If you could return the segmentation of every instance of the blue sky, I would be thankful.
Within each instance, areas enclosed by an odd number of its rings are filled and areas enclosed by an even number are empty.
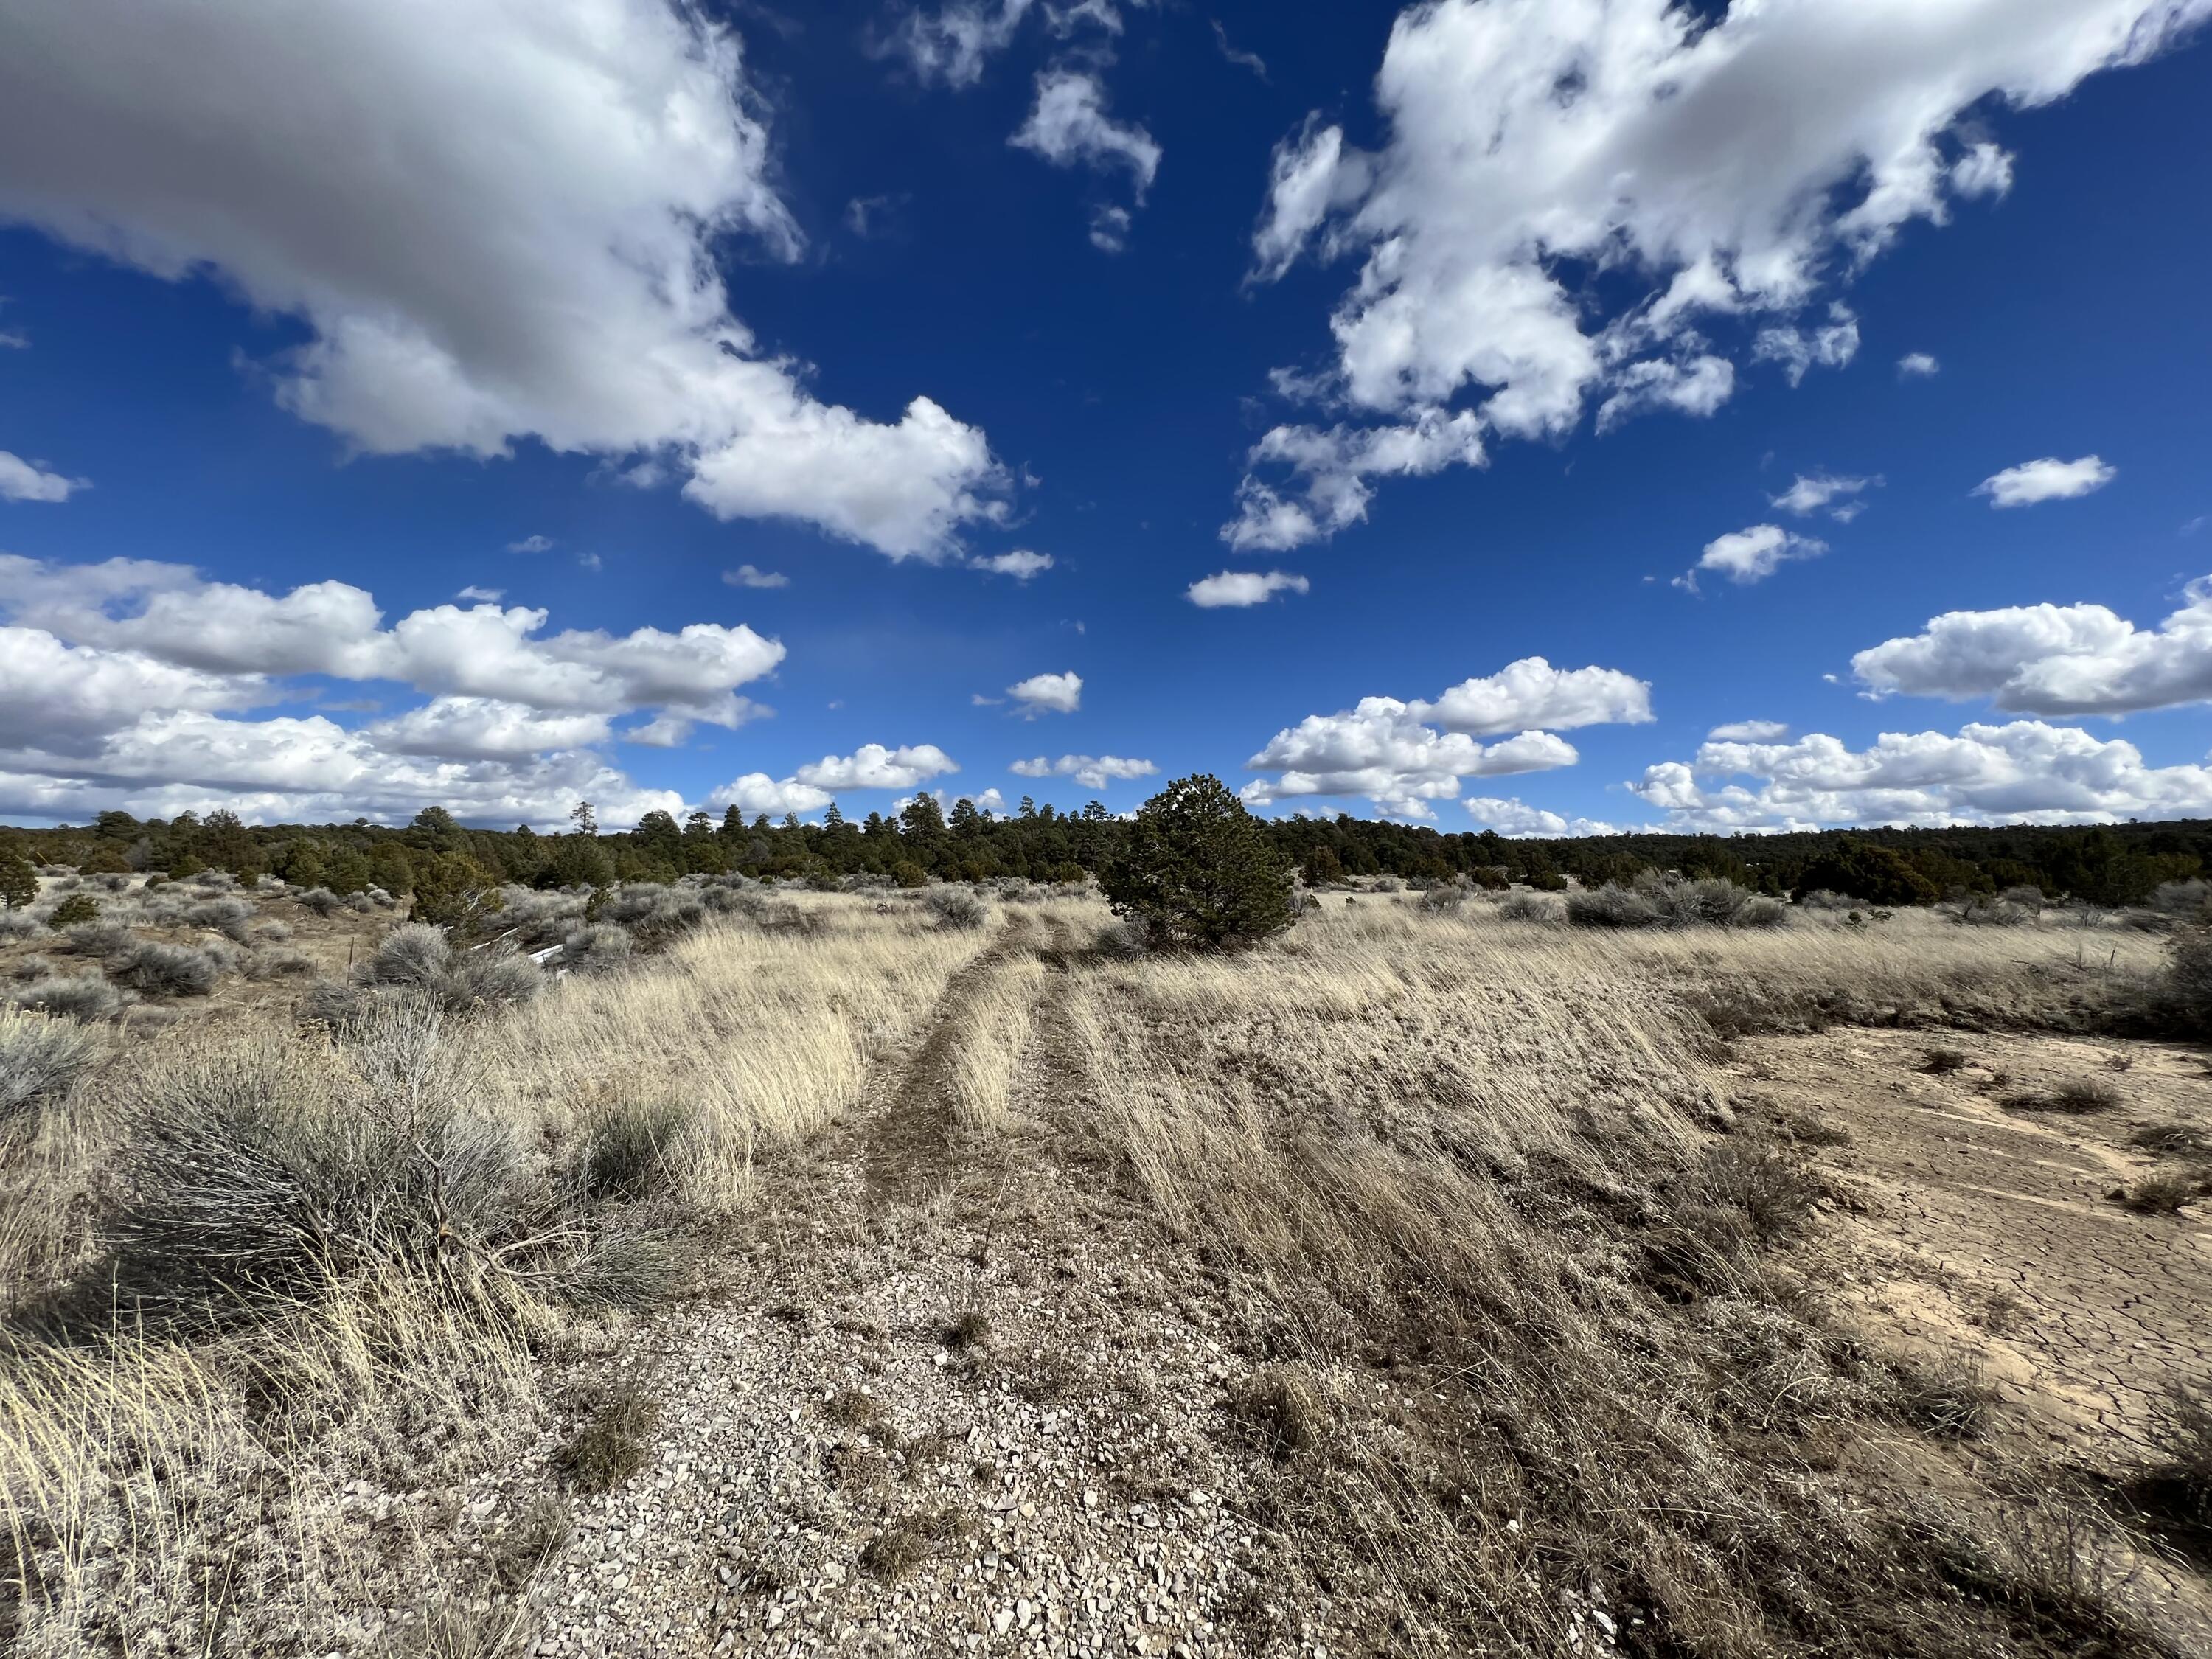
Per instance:
[[[234,0],[164,9],[89,0],[11,23],[0,115],[0,814],[25,823],[234,804],[256,817],[404,817],[434,799],[472,821],[556,823],[584,794],[613,823],[653,806],[865,813],[913,792],[1133,806],[1164,777],[1215,771],[1264,811],[1385,812],[1460,830],[2080,820],[2212,814],[2212,526],[2205,268],[2212,250],[2212,0],[1802,0],[1758,9],[1498,0],[1333,8],[1006,0],[670,9],[664,0],[347,0],[297,11]]]

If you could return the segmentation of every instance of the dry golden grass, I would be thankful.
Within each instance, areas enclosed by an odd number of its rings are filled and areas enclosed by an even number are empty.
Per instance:
[[[13,1581],[0,1641],[42,1656],[149,1650],[253,1655],[304,1641],[323,1652],[424,1560],[422,1538],[401,1548],[340,1496],[360,1480],[389,1494],[450,1486],[502,1457],[550,1420],[535,1353],[574,1317],[550,1291],[560,1260],[455,1247],[467,1271],[457,1274],[440,1246],[379,1271],[307,1281],[273,1298],[241,1292],[235,1316],[143,1327],[128,1307],[99,1316],[100,1217],[132,1198],[116,1186],[144,1115],[193,1078],[264,1079],[276,1105],[316,1133],[349,1133],[320,1105],[354,1099],[406,1130],[441,1098],[513,1129],[549,1194],[588,1155],[584,1136],[610,1101],[667,1101],[687,1109],[673,1172],[684,1211],[696,1223],[746,1203],[761,1154],[821,1128],[857,1101],[872,1055],[896,1048],[990,934],[937,929],[912,911],[816,900],[817,928],[769,932],[732,922],[686,937],[637,973],[559,982],[528,1006],[464,1024],[396,1010],[408,1040],[384,1042],[376,1025],[344,1044],[269,1024],[143,1044],[10,1132],[0,1212],[0,1271],[12,1304],[76,1277],[68,1340],[18,1334],[0,1364],[0,1477]],[[589,1266],[598,1243],[568,1237],[599,1224],[553,1216],[540,1230],[550,1249]]]
[[[708,1215],[742,1208],[750,1200],[758,1158],[832,1122],[858,1100],[872,1057],[897,1042],[936,1000],[950,975],[988,944],[993,933],[940,928],[912,906],[884,914],[854,901],[808,895],[799,902],[820,931],[721,926],[683,937],[641,971],[610,978],[568,978],[484,1031],[484,1040],[522,1109],[550,1125],[573,1126],[611,1100],[678,1101],[693,1110],[698,1127],[680,1176],[686,1200]]]
[[[520,1008],[341,1041],[271,1024],[138,1046],[9,1130],[0,1166],[0,1275],[13,1307],[94,1275],[157,1106],[215,1068],[286,1078],[287,1123],[339,1123],[348,1101],[420,1152],[465,1106],[474,1145],[517,1148],[512,1197],[485,1222],[449,1225],[445,1190],[428,1188],[434,1243],[393,1198],[389,1268],[344,1267],[165,1327],[118,1308],[66,1343],[21,1332],[0,1363],[0,1482],[21,1594],[0,1642],[42,1656],[154,1650],[239,1654],[348,1646],[365,1611],[438,1576],[434,1529],[409,1516],[381,1528],[345,1492],[450,1490],[532,1437],[556,1444],[574,1433],[541,1387],[544,1352],[601,1313],[574,1310],[582,1268],[635,1242],[626,1216],[698,1231],[758,1200],[775,1161],[873,1098],[928,1100],[963,1139],[1073,1146],[1086,1170],[1119,1170],[1129,1213],[1203,1270],[1182,1291],[1213,1299],[1255,1375],[1224,1414],[1254,1453],[1253,1501],[1283,1575],[1260,1600],[1360,1609],[1374,1652],[1556,1652],[1571,1629],[1590,1651],[1610,1620],[1627,1650],[1735,1659],[1778,1653],[2052,1656],[2097,1642],[2114,1658],[2156,1651],[2080,1567],[2106,1547],[2094,1516],[1998,1506],[1990,1476],[1956,1471],[1945,1500],[1907,1495],[1897,1471],[1936,1455],[1925,1389],[1832,1330],[1781,1255],[1824,1191],[1784,1148],[1735,1130],[1708,1067],[1717,1039],[1831,1021],[2084,1029],[2109,1016],[2158,957],[2155,940],[2054,926],[1979,930],[1909,913],[1861,930],[1803,915],[1770,933],[1589,933],[1510,917],[1487,902],[1430,914],[1408,898],[1328,906],[1286,937],[1233,957],[1103,955],[1097,903],[1006,904],[981,930],[940,927],[916,904],[804,896],[805,927],[716,922],[623,971],[562,980]],[[923,1570],[965,1527],[950,1510],[887,1528],[862,1564],[887,1576]],[[648,1455],[649,1414],[635,1412],[589,1462],[610,1480]],[[485,1581],[494,1612],[467,1629],[514,1632],[514,1583]],[[946,1073],[924,1092],[881,1088],[926,1054]]]
[[[2080,1591],[2075,1557],[2116,1546],[2071,1511],[2067,1574],[2039,1551],[2051,1530],[2041,1511],[2024,1518],[1971,1479],[1939,1503],[1903,1474],[1931,1453],[1923,1388],[1826,1326],[1809,1291],[1771,1250],[1802,1230],[1823,1189],[1784,1149],[1735,1133],[1704,1069],[1714,989],[1772,1018],[1848,1008],[1909,1021],[1958,1006],[2026,1023],[2072,996],[2076,967],[2069,939],[1942,930],[1915,919],[1864,937],[1812,925],[1761,933],[1596,934],[1505,920],[1486,908],[1431,916],[1403,902],[1336,909],[1247,957],[1107,962],[1076,980],[1067,1024],[1079,1051],[1083,1125],[1171,1236],[1195,1244],[1246,1352],[1276,1367],[1252,1421],[1277,1466],[1261,1502],[1286,1571],[1261,1599],[1282,1609],[1323,1598],[1371,1609],[1377,1650],[1549,1652],[1573,1626],[1651,1632],[1661,1650],[1729,1659],[1775,1653],[2057,1654],[2094,1643],[2112,1655],[2161,1650],[2113,1601]]]

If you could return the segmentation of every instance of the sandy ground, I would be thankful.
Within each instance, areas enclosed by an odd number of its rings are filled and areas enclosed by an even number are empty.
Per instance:
[[[1060,967],[1048,936],[1017,933],[958,976],[927,1030],[885,1048],[871,1106],[793,1170],[706,1301],[660,1321],[611,1367],[663,1401],[648,1471],[606,1496],[579,1502],[574,1540],[539,1585],[537,1654],[1320,1654],[1389,1652],[1388,1638],[1341,1624],[1346,1610],[1271,1604],[1264,1534],[1241,1519],[1258,1465],[1230,1423],[1226,1402],[1250,1370],[1194,1287],[1206,1274],[1114,1197],[1110,1172],[1068,1165],[1054,1117],[1081,1106],[1054,1038]],[[1996,1435],[2034,1437],[2045,1456],[2118,1475],[2142,1451],[2152,1399],[2172,1382],[2205,1375],[2212,1235],[2203,1207],[2160,1218],[2124,1209],[2109,1194],[2154,1166],[2125,1139],[2137,1122],[2178,1119],[2212,1130],[2212,1077],[2193,1052],[2159,1046],[1838,1030],[1819,1036],[1746,1041],[1723,1066],[1744,1112],[1797,1121],[1844,1196],[1803,1257],[1875,1340],[1921,1355],[1968,1358],[1996,1389]],[[963,1138],[951,1107],[948,1030],[1030,949],[1046,960],[1013,1091],[1026,1120],[1013,1133]],[[2087,1073],[2114,1081],[2122,1103],[2092,1117],[2030,1115],[2003,1109],[2000,1096]],[[2201,1578],[2146,1560],[2148,1590],[2179,1627],[2212,1632],[2212,1605]],[[1928,1042],[1956,1043],[1971,1063],[1944,1076],[1921,1070]],[[1562,1641],[1590,1656],[1611,1650],[1601,1631],[1561,1628]],[[605,1363],[577,1368],[582,1401],[610,1375]],[[905,1542],[913,1559],[886,1574],[881,1552]],[[471,1500],[498,1510],[497,1481]]]
[[[1751,1099],[1846,1132],[1850,1142],[1820,1154],[1863,1206],[1840,1217],[1836,1255],[1850,1303],[1905,1342],[1972,1357],[2005,1405],[2073,1459],[2115,1472],[2146,1447],[2154,1398],[2171,1384],[2212,1374],[2212,1202],[2197,1202],[2176,1215],[2146,1215],[2124,1206],[2113,1195],[2166,1163],[2127,1144],[2130,1131],[2149,1121],[2181,1121],[2212,1135],[2212,1078],[2197,1051],[2148,1043],[1838,1030],[1820,1036],[1746,1041],[1733,1067]],[[2008,1109],[2005,1097],[2082,1077],[2104,1079],[2120,1096],[2111,1109],[2078,1115]],[[1970,1063],[1947,1074],[1923,1069],[1929,1045],[1955,1048]]]
[[[1054,1103],[1075,1107],[1056,1060],[1051,1019],[1063,968],[1050,961],[1049,916],[1023,924],[958,976],[918,1043],[887,1043],[871,1105],[782,1176],[708,1300],[661,1322],[611,1366],[661,1401],[649,1469],[608,1495],[579,1502],[572,1540],[539,1584],[537,1654],[1316,1654],[1348,1634],[1263,1603],[1259,1540],[1237,1513],[1241,1458],[1222,1431],[1221,1401],[1249,1364],[1229,1355],[1204,1310],[1177,1293],[1198,1270],[1116,1211],[1098,1174],[1060,1164]],[[1037,1113],[1012,1135],[963,1138],[951,1113],[945,1031],[1035,942],[1048,957],[1014,1092]],[[471,1494],[491,1528],[532,1480],[516,1470]],[[580,1400],[608,1384],[608,1365],[577,1367]],[[1282,1624],[1274,1639],[1253,1640],[1253,1618]],[[886,1571],[887,1553],[905,1548],[913,1559]]]
[[[2124,1481],[2151,1449],[2150,1427],[2160,1395],[2177,1383],[2205,1384],[2212,1370],[2212,1198],[2172,1214],[2145,1214],[2118,1201],[2128,1187],[2175,1163],[2130,1145],[2130,1133],[2148,1123],[2183,1124],[2212,1136],[2212,1067],[2200,1050],[2143,1042],[1837,1029],[1820,1035],[1744,1041],[1728,1068],[1741,1083],[1744,1108],[1849,1138],[1817,1152],[1843,1198],[1808,1257],[1864,1336],[1919,1361],[1962,1368],[1990,1389],[1995,1405],[1987,1434],[2097,1483]],[[2151,1609],[2188,1650],[2212,1652],[2212,1582],[2171,1555],[2145,1553],[2125,1559],[2130,1598]],[[2107,1110],[2063,1115],[2008,1107],[2007,1099],[2083,1077],[2103,1079],[2119,1097]],[[1929,1049],[1946,1048],[1967,1057],[1956,1071],[1930,1072]],[[1927,1484],[1945,1486],[1951,1473],[1929,1461]]]

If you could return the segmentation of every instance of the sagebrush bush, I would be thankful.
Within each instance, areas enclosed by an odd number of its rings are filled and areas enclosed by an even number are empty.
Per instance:
[[[0,1006],[0,1126],[63,1095],[106,1054],[106,1044],[87,1027],[65,1018]]]
[[[447,1285],[471,1285],[487,1273],[493,1246],[513,1237],[543,1203],[543,1183],[525,1138],[509,1123],[474,1109],[465,1081],[441,1062],[436,1012],[421,1003],[380,1010],[347,1058],[273,1036],[256,1045],[203,1043],[171,1052],[118,1082],[114,1098],[125,1127],[116,1181],[99,1222],[118,1294],[150,1310],[222,1315],[318,1296],[337,1282],[394,1270]]]
[[[449,971],[434,986],[446,1006],[454,1012],[506,1006],[525,1002],[542,989],[545,976],[537,964],[528,958],[508,952],[485,950],[459,953]]]
[[[2212,1034],[2212,927],[2193,924],[2177,932],[2168,945],[2165,966],[2150,994],[2154,1012],[2185,1034],[2198,1036]]]
[[[601,922],[570,931],[562,940],[557,964],[572,971],[587,974],[601,974],[615,971],[627,965],[632,957],[634,942],[629,931],[619,925]]]
[[[672,888],[652,883],[624,884],[608,898],[596,918],[622,925],[638,939],[657,943],[702,924],[708,912],[697,890]]]
[[[96,972],[76,976],[51,975],[14,988],[9,999],[18,1006],[86,1023],[94,1023],[114,1018],[128,1003],[125,994]]]
[[[461,1014],[524,1002],[543,988],[546,977],[532,960],[501,947],[457,951],[441,928],[408,921],[393,928],[357,971],[353,984],[323,980],[309,988],[301,999],[301,1015],[347,1032],[359,1028],[386,1005],[421,999],[447,1013]]]
[[[2212,1160],[2212,1133],[2179,1120],[2160,1120],[2137,1127],[2129,1136],[2130,1145],[2159,1154]]]
[[[185,919],[191,926],[220,930],[231,923],[246,921],[254,914],[253,905],[241,898],[227,896],[205,900],[191,904],[185,912]]]
[[[91,957],[106,957],[118,955],[131,946],[135,937],[130,927],[116,918],[103,918],[79,922],[65,930],[69,946],[74,954]]]
[[[653,1219],[646,1209],[618,1209],[597,1218],[583,1245],[561,1264],[558,1292],[571,1304],[641,1312],[665,1302],[679,1291],[691,1273],[698,1255],[696,1243],[681,1228]]]
[[[2203,1185],[2197,1179],[2177,1170],[2156,1172],[2122,1191],[2121,1202],[2128,1208],[2147,1214],[2175,1214],[2201,1195]]]
[[[52,958],[40,954],[32,954],[17,958],[4,969],[5,977],[12,982],[22,983],[49,976],[58,971]]]
[[[379,944],[361,973],[364,983],[427,988],[450,966],[454,952],[443,930],[423,923],[407,922],[393,928]]]
[[[1671,873],[1644,872],[1626,887],[1613,883],[1593,890],[1568,895],[1565,917],[1571,925],[1610,928],[1759,927],[1781,926],[1786,918],[1786,908],[1722,878],[1687,878]]]
[[[187,904],[173,894],[165,893],[141,895],[137,914],[145,926],[161,927],[182,927]]]
[[[1421,910],[1431,914],[1450,915],[1458,914],[1464,908],[1469,892],[1468,886],[1456,881],[1431,884],[1422,893],[1419,902]]]
[[[248,978],[257,981],[313,974],[317,965],[313,956],[302,950],[284,948],[265,948],[251,952],[244,959],[240,967]]]
[[[1517,921],[1554,922],[1565,919],[1564,905],[1556,896],[1525,889],[1510,890],[1499,903],[1497,913],[1504,919]]]
[[[2155,1516],[2185,1526],[2202,1543],[2212,1531],[2212,1382],[2193,1382],[2172,1385],[2160,1401],[2152,1425],[2152,1443],[2159,1458],[2133,1482],[2135,1495]]]
[[[344,906],[344,901],[329,889],[319,886],[293,896],[298,902],[317,915],[326,918]]]
[[[2155,889],[2150,899],[2151,908],[2170,916],[2184,920],[2199,920],[2205,913],[2208,902],[2212,902],[2212,883],[2200,878],[2163,883]]]
[[[2105,1079],[2083,1078],[2064,1080],[2046,1090],[2021,1089],[2002,1098],[2001,1106],[2014,1112],[2075,1115],[2089,1115],[2112,1109],[2119,1104],[2121,1097],[2118,1087]]]
[[[940,926],[957,929],[975,929],[985,926],[989,918],[989,908],[970,889],[961,885],[941,885],[928,889],[922,902]]]
[[[211,994],[220,979],[219,959],[207,949],[139,940],[113,959],[110,967],[114,978],[145,994],[161,996],[201,996]]]
[[[52,932],[43,920],[23,910],[10,908],[0,911],[0,944],[46,938]]]
[[[522,950],[536,951],[560,944],[585,918],[586,899],[580,895],[558,891],[542,891],[510,884],[502,890],[501,923]]]

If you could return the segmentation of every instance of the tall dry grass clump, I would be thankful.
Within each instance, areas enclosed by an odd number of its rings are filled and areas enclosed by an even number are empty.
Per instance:
[[[836,899],[810,896],[787,907],[809,919],[802,925],[730,923],[679,936],[653,961],[649,973],[553,981],[532,1003],[488,1027],[483,1036],[495,1066],[550,1122],[589,1124],[615,1101],[658,1100],[681,1105],[692,1119],[677,1182],[684,1202],[705,1213],[724,1213],[747,1202],[758,1156],[819,1129],[857,1101],[873,1055],[887,1050],[934,1002],[951,975],[988,944],[989,933],[940,927],[912,909],[884,913]]]
[[[377,1567],[366,1520],[337,1502],[347,1482],[365,1479],[415,1491],[479,1465],[541,1414],[527,1343],[564,1317],[559,1289],[599,1221],[562,1208],[556,1157],[536,1141],[513,1098],[448,1037],[434,1006],[381,1006],[349,1044],[313,1043],[272,1028],[182,1037],[126,1055],[66,1103],[66,1135],[44,1147],[48,1173],[78,1186],[90,1220],[76,1236],[35,1237],[19,1216],[35,1194],[11,1190],[4,1237],[11,1293],[28,1294],[0,1365],[0,1475],[24,1588],[18,1611],[24,1651],[266,1651],[374,1604]]]
[[[1257,1508],[1283,1571],[1260,1596],[1279,1608],[1322,1599],[1375,1608],[1377,1650],[1413,1653],[1642,1650],[1734,1659],[1768,1654],[2155,1653],[2124,1613],[2055,1580],[2050,1562],[1968,1510],[1911,1492],[1835,1448],[1923,1431],[1923,1389],[1832,1327],[1772,1251],[1806,1227],[1826,1186],[1783,1147],[1729,1125],[1701,1057],[1711,1037],[1691,1003],[1721,961],[1690,934],[1543,930],[1376,907],[1334,913],[1238,961],[1166,957],[1102,963],[1079,985],[1067,1022],[1083,1073],[1079,1122],[1174,1238],[1196,1252],[1238,1350],[1267,1366],[1240,1406],[1263,1463]],[[1849,998],[1914,1006],[1964,967],[1963,995],[1995,1007],[2047,1006],[2044,985],[1980,951],[1930,963],[1903,933],[1838,963],[1826,932],[1796,928],[1731,937],[1726,969],[1769,1004]]]
[[[332,1025],[233,1027],[164,1038],[90,1071],[41,1047],[0,1181],[0,1278],[16,1319],[0,1353],[0,1480],[18,1583],[4,1637],[26,1654],[407,1650],[412,1635],[380,1622],[397,1583],[447,1582],[456,1598],[511,1592],[442,1555],[436,1495],[496,1465],[554,1422],[534,1354],[580,1320],[649,1306],[684,1283],[703,1221],[745,1200],[759,1152],[817,1129],[857,1098],[871,1055],[891,1050],[988,938],[850,905],[791,929],[734,921],[678,938],[646,973],[552,981],[528,1005],[448,1006],[460,952],[404,928],[372,962],[349,1018]]]

